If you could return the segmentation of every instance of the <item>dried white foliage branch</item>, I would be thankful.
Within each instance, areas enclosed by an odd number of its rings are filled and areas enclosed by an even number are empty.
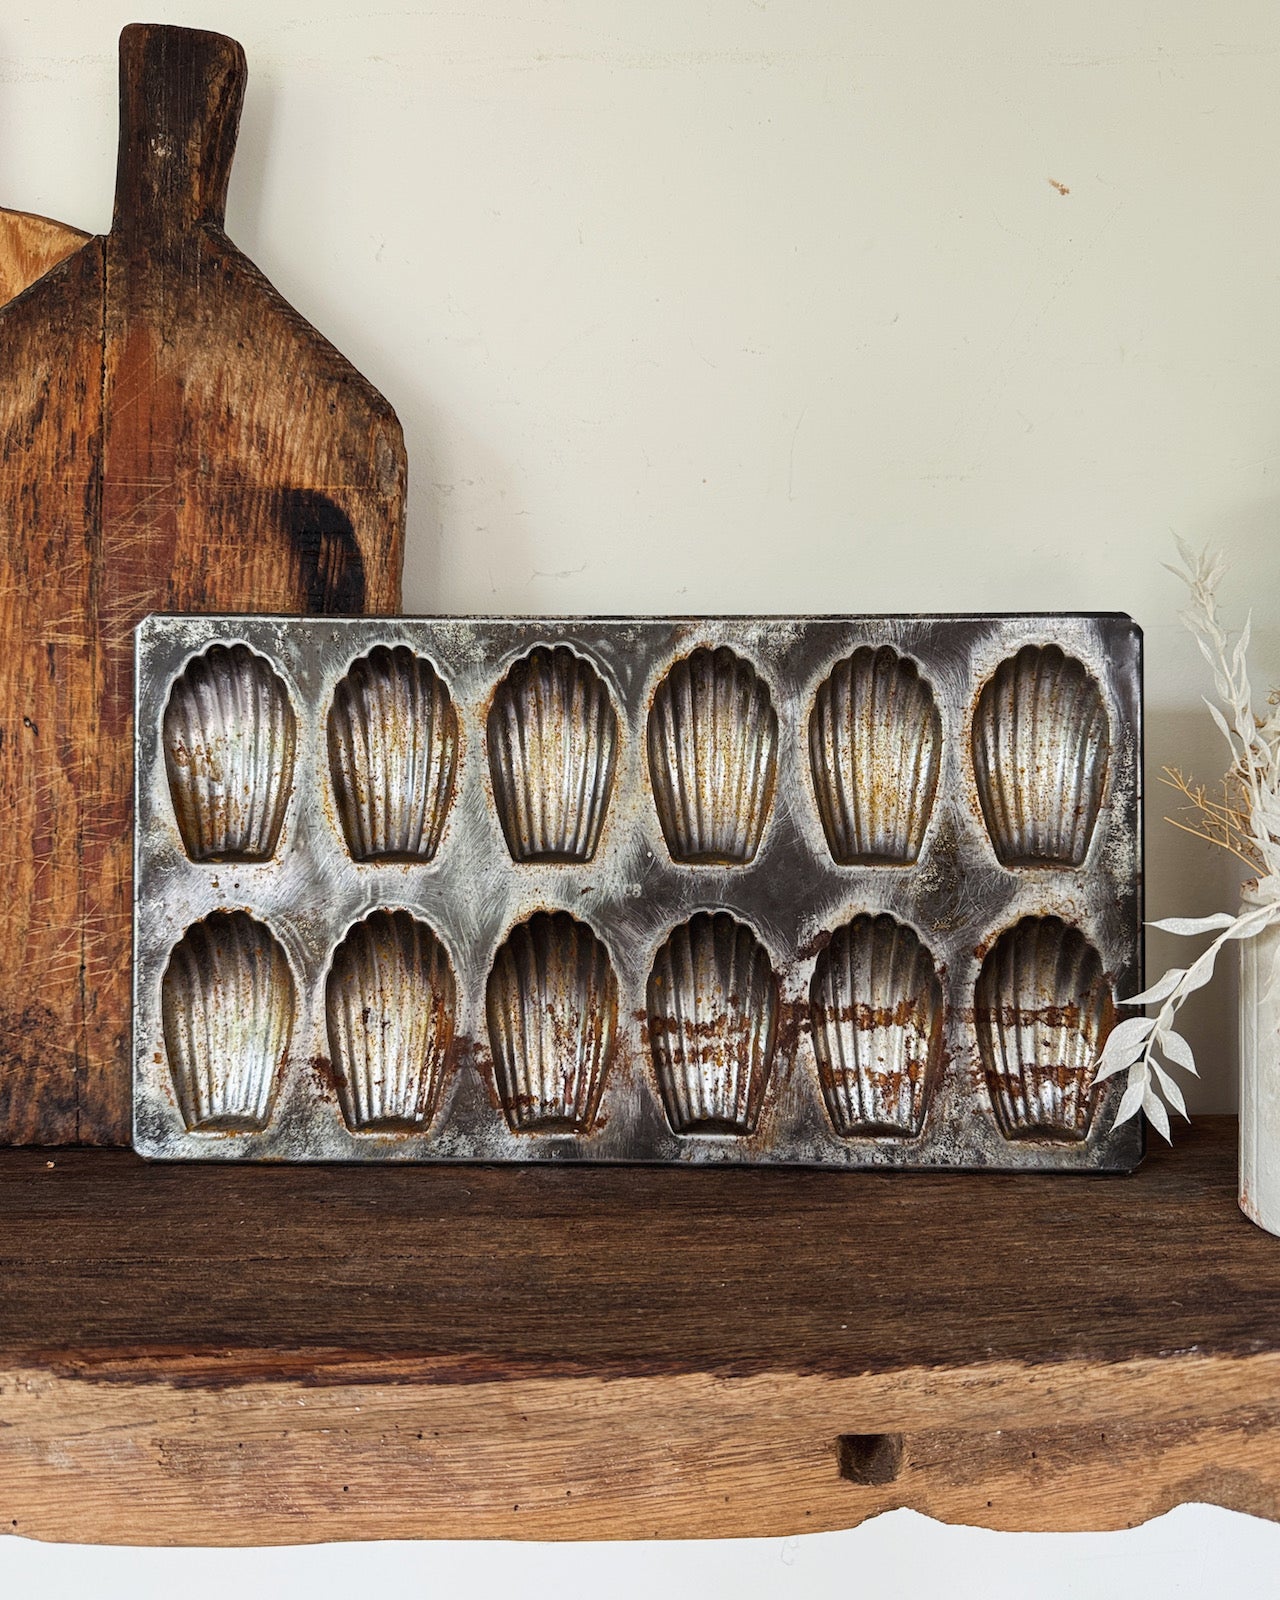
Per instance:
[[[1187,1117],[1184,1100],[1170,1067],[1197,1074],[1192,1048],[1173,1026],[1183,1002],[1210,981],[1219,955],[1229,942],[1249,939],[1280,920],[1280,706],[1271,701],[1266,719],[1256,717],[1245,659],[1251,633],[1249,621],[1234,644],[1219,618],[1215,594],[1226,566],[1222,555],[1208,550],[1198,554],[1177,539],[1182,568],[1168,567],[1189,586],[1191,604],[1179,616],[1193,634],[1211,669],[1220,705],[1205,701],[1232,754],[1222,802],[1214,802],[1172,771],[1165,778],[1191,801],[1199,822],[1188,830],[1232,852],[1258,871],[1258,902],[1235,914],[1223,912],[1200,918],[1167,918],[1150,926],[1183,937],[1214,933],[1216,937],[1188,968],[1171,968],[1153,985],[1124,1003],[1159,1008],[1153,1016],[1129,1018],[1112,1030],[1099,1060],[1098,1082],[1124,1072],[1129,1080],[1117,1114],[1117,1125],[1142,1111],[1167,1142],[1170,1136],[1167,1106]]]

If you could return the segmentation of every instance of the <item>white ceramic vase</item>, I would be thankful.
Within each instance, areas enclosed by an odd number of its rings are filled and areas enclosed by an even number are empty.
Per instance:
[[[1252,1221],[1272,1234],[1280,1235],[1280,982],[1272,983],[1280,951],[1280,925],[1272,923],[1255,937],[1241,941],[1239,1056],[1240,1060],[1240,1121],[1239,1205]],[[1256,890],[1242,893],[1242,907],[1247,910],[1263,902]]]

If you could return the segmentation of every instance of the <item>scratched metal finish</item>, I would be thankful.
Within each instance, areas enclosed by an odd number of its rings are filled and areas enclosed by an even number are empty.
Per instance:
[[[182,1159],[785,1163],[843,1167],[1129,1170],[1141,1156],[1141,1130],[1112,1126],[1122,1084],[1090,1089],[1091,1054],[1114,1019],[1114,996],[1141,985],[1140,871],[1141,639],[1123,615],[637,619],[149,617],[138,630],[134,1145],[146,1156]],[[196,860],[191,805],[273,811],[285,761],[293,762],[278,837],[261,860],[262,830],[234,855]],[[201,686],[213,664],[249,660],[242,685],[221,683],[206,712],[181,688],[181,738],[164,735],[175,684]],[[281,680],[293,718],[252,719],[257,657]],[[277,1064],[264,1090],[263,1053]]]

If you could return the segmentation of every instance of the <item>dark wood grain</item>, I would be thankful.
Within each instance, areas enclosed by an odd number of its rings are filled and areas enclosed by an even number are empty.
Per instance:
[[[115,213],[109,235],[89,242],[0,311],[0,600],[7,652],[0,668],[0,800],[11,823],[0,869],[0,1143],[128,1142],[132,629],[149,610],[387,612],[398,609],[406,474],[402,436],[391,406],[283,300],[223,232],[224,207],[246,73],[241,47],[216,34],[147,25],[126,28],[121,38],[121,128]]]
[[[841,1374],[998,1361],[1125,1361],[1189,1349],[1231,1357],[1280,1348],[1280,1252],[1234,1205],[1234,1122],[1206,1121],[1130,1179],[606,1168],[164,1166],[114,1154],[9,1154],[0,1159],[0,1359],[122,1361],[144,1368],[152,1351],[218,1352],[219,1371],[260,1370],[264,1351],[284,1369],[318,1351],[371,1360],[447,1361],[462,1379],[471,1373],[640,1374],[653,1371]]]
[[[1129,1179],[634,1169],[149,1167],[124,1153],[12,1151],[0,1159],[0,1529],[42,1538],[157,1543],[254,1543],[397,1537],[599,1538],[776,1535],[845,1526],[901,1504],[947,1519],[1010,1529],[1123,1528],[1190,1499],[1280,1517],[1280,1251],[1235,1206],[1235,1123],[1204,1123]]]

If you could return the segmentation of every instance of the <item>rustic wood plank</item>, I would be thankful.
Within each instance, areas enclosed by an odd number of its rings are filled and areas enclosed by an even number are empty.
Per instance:
[[[262,1351],[311,1353],[466,1362],[497,1375],[637,1375],[658,1367],[745,1375],[786,1371],[833,1375],[996,1361],[1141,1360],[1183,1349],[1233,1359],[1280,1348],[1280,1251],[1240,1215],[1234,1199],[1234,1122],[1209,1118],[1129,1179],[742,1169],[260,1166],[145,1163],[127,1154],[36,1152],[0,1156],[0,1361],[18,1364],[59,1349],[83,1360],[147,1360],[147,1351],[215,1352],[222,1374],[240,1350],[257,1372]]]
[[[38,1537],[182,1543],[434,1536],[601,1537],[775,1534],[849,1525],[896,1504],[1000,1528],[1120,1527],[1192,1498],[1280,1517],[1280,1255],[1235,1207],[1235,1122],[1209,1118],[1129,1179],[629,1169],[163,1167],[104,1152],[8,1152],[0,1168],[0,1525]]]
[[[763,1380],[663,1373],[633,1380],[483,1381],[459,1385],[354,1380],[317,1386],[297,1380],[192,1387],[180,1376],[145,1387],[19,1369],[0,1374],[0,1513],[3,1529],[30,1537],[103,1543],[248,1544],[383,1538],[658,1538],[776,1536],[850,1526],[902,1505],[948,1521],[1026,1532],[1121,1528],[1193,1499],[1272,1518],[1280,1514],[1277,1407],[1256,1403],[1263,1392],[1275,1393],[1280,1363],[1255,1357],[1239,1372],[1187,1357],[1175,1367],[1116,1375],[1090,1363],[1070,1363],[1051,1374],[985,1364],[966,1374],[915,1369],[892,1376],[830,1379],[783,1374]],[[903,1467],[890,1483],[853,1484],[839,1475],[838,1439],[845,1430],[902,1432]]]
[[[241,47],[217,34],[139,24],[121,34],[121,139],[113,227],[0,310],[0,589],[12,643],[0,675],[0,797],[22,825],[10,833],[0,876],[0,1143],[123,1143],[128,1141],[132,629],[148,610],[391,612],[398,609],[406,474],[402,435],[392,408],[263,278],[223,233],[226,193],[246,74]]]
[[[0,310],[0,533],[0,794],[0,810],[8,821],[0,863],[0,1142],[75,1138],[79,1130],[77,1091],[83,1059],[80,1029],[85,934],[79,922],[78,878],[87,825],[85,796],[97,781],[95,750],[82,734],[94,719],[92,606],[100,484],[102,241],[95,240],[51,270],[33,289]]]
[[[68,225],[34,214],[0,207],[0,305],[7,303],[88,242],[90,235]]]

